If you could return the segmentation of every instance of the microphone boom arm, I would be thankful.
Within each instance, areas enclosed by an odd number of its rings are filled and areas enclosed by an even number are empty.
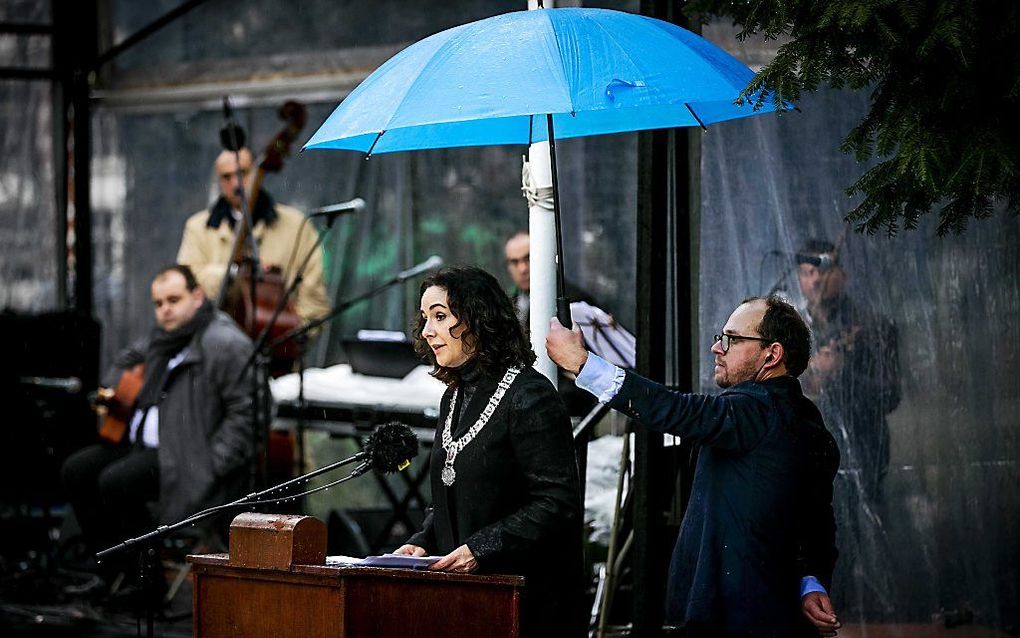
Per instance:
[[[362,475],[372,468],[381,473],[404,470],[410,463],[410,459],[417,455],[419,447],[418,439],[407,425],[395,421],[378,427],[365,441],[363,450],[352,456],[317,469],[264,490],[252,493],[225,504],[208,508],[170,525],[162,525],[141,536],[129,539],[95,554],[97,560],[102,561],[106,556],[165,535],[209,517],[221,511],[243,505],[264,504],[284,501],[320,491]],[[271,493],[311,479],[345,465],[360,461],[359,465],[346,477],[323,486],[308,490],[300,495],[294,495],[263,501],[259,499]]]
[[[354,305],[370,298],[397,284],[402,283],[408,279],[434,267],[438,267],[443,261],[434,255],[421,264],[399,273],[385,282],[365,292],[350,299],[340,302],[325,315],[317,319],[310,321],[287,332],[270,342],[267,346],[271,349],[288,340],[307,333],[317,328],[345,311]]]
[[[315,477],[351,463],[362,461],[358,468],[343,480],[348,480],[364,473],[370,467],[368,451],[364,451],[337,462],[330,464],[261,491],[251,493],[233,501],[198,512],[170,525],[162,525],[138,537],[127,539],[118,544],[95,553],[96,560],[100,562],[108,556],[117,552],[125,550],[144,542],[161,537],[186,526],[191,525],[207,518],[223,510],[238,506],[252,504],[258,502],[260,498],[274,492]],[[285,498],[294,498],[289,496]]]

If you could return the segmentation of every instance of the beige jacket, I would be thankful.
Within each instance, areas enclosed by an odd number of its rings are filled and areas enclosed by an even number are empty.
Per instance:
[[[191,216],[186,222],[177,259],[178,263],[190,266],[207,295],[216,300],[233,244],[233,229],[224,222],[216,229],[207,227],[210,211],[206,209]],[[277,266],[284,270],[287,283],[290,284],[301,261],[317,240],[317,231],[310,221],[301,228],[304,215],[295,208],[276,203],[277,220],[269,227],[260,221],[255,224],[253,234],[259,247],[262,266]],[[302,283],[296,293],[295,307],[298,314],[304,322],[323,316],[330,310],[323,279],[322,251],[318,249],[308,262]],[[290,256],[295,250],[293,263]]]

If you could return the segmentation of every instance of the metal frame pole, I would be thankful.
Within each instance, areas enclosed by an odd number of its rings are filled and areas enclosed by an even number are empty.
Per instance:
[[[637,289],[637,366],[639,373],[683,391],[693,391],[696,325],[694,321],[697,283],[697,186],[696,133],[687,129],[639,133],[638,166]],[[632,619],[634,636],[661,636],[664,617],[667,568],[674,539],[666,536],[672,481],[664,480],[670,466],[661,435],[639,426],[635,430],[633,589]],[[679,3],[668,0],[641,0],[641,14],[676,22],[680,17]]]

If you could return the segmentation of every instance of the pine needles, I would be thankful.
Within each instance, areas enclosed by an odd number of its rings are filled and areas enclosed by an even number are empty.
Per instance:
[[[961,233],[971,219],[989,218],[996,202],[1006,202],[1015,215],[1020,209],[1020,128],[1013,121],[1020,116],[1020,3],[1013,0],[764,0],[752,1],[698,0],[688,4],[686,12],[731,17],[741,28],[740,38],[757,35],[772,39],[785,35],[792,39],[779,48],[776,58],[756,75],[740,98],[768,99],[759,90],[770,91],[775,103],[793,102],[822,85],[871,92],[870,110],[844,140],[840,149],[862,161],[875,159],[877,163],[846,189],[849,195],[861,195],[860,203],[845,216],[862,233],[916,228],[922,215],[938,210],[938,234]]]

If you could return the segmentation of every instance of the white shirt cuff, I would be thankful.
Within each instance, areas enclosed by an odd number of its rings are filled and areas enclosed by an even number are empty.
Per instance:
[[[593,353],[589,353],[585,364],[576,379],[575,383],[578,387],[591,393],[603,404],[607,403],[614,398],[622,386],[626,375],[625,370],[606,361]]]

